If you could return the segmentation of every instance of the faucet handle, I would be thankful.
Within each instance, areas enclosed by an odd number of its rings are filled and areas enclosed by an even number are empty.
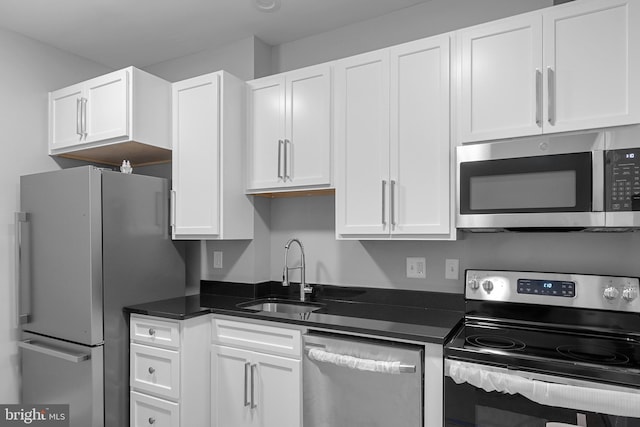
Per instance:
[[[313,289],[311,285],[310,284],[306,284],[303,288],[305,294],[311,294],[313,291]]]

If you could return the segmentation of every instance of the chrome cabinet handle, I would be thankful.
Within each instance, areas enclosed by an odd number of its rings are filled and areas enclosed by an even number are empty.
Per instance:
[[[154,374],[156,370],[154,369],[156,368],[150,367],[148,369],[149,374]]]
[[[246,407],[250,405],[252,403],[249,401],[248,392],[248,387],[249,375],[248,371],[250,367],[250,362],[246,362],[244,366],[244,406]]]
[[[22,212],[15,212],[15,247],[16,291],[16,297],[15,301],[16,305],[16,319],[17,325],[28,323],[31,317],[30,294],[23,300],[22,293],[30,291],[30,284],[24,285],[23,282],[22,269],[23,265],[23,251],[22,228],[22,224],[29,222],[29,214]],[[24,300],[28,305],[26,312],[22,312],[22,306]]]
[[[390,210],[391,222],[391,226],[395,228],[396,224],[395,213],[395,194],[396,182],[395,180],[391,180],[390,193]]]
[[[171,190],[170,197],[170,211],[171,209],[170,216],[170,223],[171,227],[175,228],[176,224],[176,199],[177,195],[175,190]]]
[[[284,179],[283,173],[281,172],[282,162],[282,154],[283,140],[279,139],[281,140],[278,140],[278,155],[277,168],[278,172],[277,177],[281,179]]]
[[[288,178],[291,182],[291,157],[290,159],[291,151],[291,142],[289,139],[285,139],[284,142],[284,176],[285,182]],[[288,145],[289,149],[287,151],[287,147]]]
[[[77,98],[76,109],[77,109],[76,118],[76,132],[81,138],[83,134],[82,131],[81,123],[82,109],[82,98]]]
[[[88,134],[87,131],[87,120],[86,116],[87,112],[86,108],[87,106],[87,99],[85,98],[81,98],[82,112],[82,133],[85,140]]]
[[[148,333],[150,336],[154,336],[156,333],[156,331],[152,328],[151,327],[148,331]]]
[[[148,418],[148,422],[150,425],[154,424],[156,420],[154,419],[156,418],[150,417]]]
[[[535,86],[536,94],[536,123],[538,127],[542,127],[542,83],[542,74],[541,70],[537,68],[535,77],[536,81],[536,88]]]
[[[255,400],[255,378],[254,374],[257,369],[257,365],[253,364],[252,366],[251,364],[251,403],[250,408],[253,409],[257,408],[258,405]]]
[[[88,354],[80,353],[70,353],[56,349],[37,344],[30,340],[26,340],[18,342],[18,347],[28,350],[34,351],[43,354],[65,360],[70,362],[77,363],[88,360],[92,357]]]
[[[551,66],[547,67],[548,93],[548,121],[550,125],[555,125],[556,121],[556,102],[555,73]]]
[[[381,189],[382,193],[382,203],[381,218],[381,222],[383,226],[386,225],[386,187],[387,183],[386,180],[382,180],[382,185]]]

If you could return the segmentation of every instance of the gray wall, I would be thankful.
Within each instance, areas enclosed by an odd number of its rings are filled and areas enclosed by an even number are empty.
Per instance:
[[[3,190],[0,195],[0,302],[0,403],[18,402],[19,379],[16,341],[17,331],[15,305],[15,287],[14,212],[19,211],[19,176],[26,174],[57,169],[81,163],[64,160],[55,161],[47,155],[47,92],[112,71],[101,65],[56,49],[0,28],[0,48],[3,58],[0,74],[2,93],[0,97],[0,145],[3,149],[4,159],[0,174]]]
[[[244,80],[250,80],[254,78],[271,74],[271,46],[256,37],[252,36],[218,48],[210,49],[162,62],[145,68],[145,70],[166,80],[174,82],[216,71],[224,70]]]
[[[421,38],[444,33],[469,26],[550,6],[553,4],[552,0],[432,0],[374,19],[365,21],[273,47],[273,59],[272,68],[274,72],[287,71],[305,66],[342,58],[369,51]]]

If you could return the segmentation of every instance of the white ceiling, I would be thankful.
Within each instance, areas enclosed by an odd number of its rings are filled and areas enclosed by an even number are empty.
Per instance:
[[[258,11],[253,0],[0,0],[0,26],[97,62],[115,69],[131,65],[143,67],[207,49],[212,49],[254,35],[271,45],[276,45],[379,16],[429,0],[280,0],[281,6],[277,12],[266,13]]]

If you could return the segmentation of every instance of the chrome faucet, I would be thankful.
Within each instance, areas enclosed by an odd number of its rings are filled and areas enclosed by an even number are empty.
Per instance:
[[[296,269],[300,269],[301,271],[300,275],[301,279],[300,288],[300,301],[306,301],[306,294],[311,294],[313,290],[311,286],[306,283],[305,272],[305,257],[304,248],[300,240],[296,238],[291,238],[285,245],[284,265],[283,272],[283,278],[282,285],[286,287],[290,286],[289,277],[289,270]],[[290,246],[294,242],[298,244],[300,248],[301,256],[301,261],[299,266],[295,267],[289,267],[287,261],[287,257]]]

